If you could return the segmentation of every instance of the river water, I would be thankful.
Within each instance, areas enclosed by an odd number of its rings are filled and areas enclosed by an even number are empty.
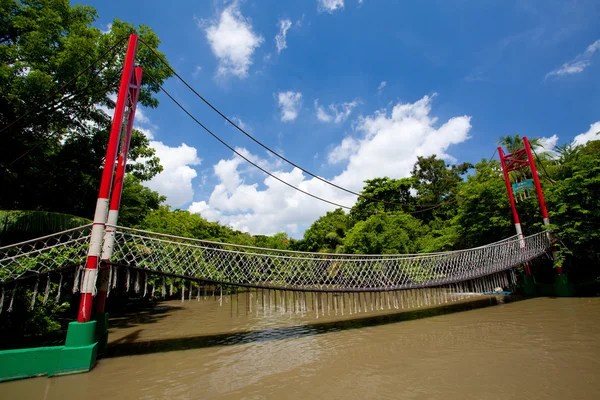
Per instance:
[[[600,298],[538,298],[489,306],[496,298],[480,298],[473,303],[454,304],[437,315],[425,317],[427,310],[416,313],[371,312],[340,316],[291,315],[275,312],[249,311],[248,305],[235,297],[223,301],[209,300],[162,303],[155,309],[111,320],[110,352],[90,373],[52,378],[43,377],[0,384],[0,399],[103,399],[305,399],[309,398],[354,399],[600,399]]]

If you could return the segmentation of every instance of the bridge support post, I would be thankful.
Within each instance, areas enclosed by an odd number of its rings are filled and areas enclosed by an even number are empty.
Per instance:
[[[96,321],[91,321],[85,323],[71,322],[68,327],[67,336],[64,348],[62,350],[55,370],[49,373],[50,376],[55,375],[66,374],[89,371],[94,365],[96,361],[98,346],[96,339]]]
[[[5,381],[45,375],[52,376],[88,372],[96,362],[98,346],[96,339],[96,321],[82,323],[76,322],[71,322],[68,327],[65,346],[41,347],[0,351],[0,382]]]
[[[503,151],[502,147],[498,147],[499,156],[500,156],[502,170],[507,190],[507,193],[513,216],[516,231],[519,241],[521,249],[525,251],[525,243],[519,218],[514,197],[506,163],[506,157]],[[531,276],[531,272],[528,263],[525,266],[525,271],[527,276]]]
[[[119,91],[116,103],[114,116],[108,143],[106,156],[93,223],[84,277],[78,317],[78,322],[82,323],[90,321],[92,316],[92,306],[95,292],[98,269],[102,248],[104,233],[107,221],[109,201],[113,178],[117,153],[121,139],[123,118],[131,82],[134,72],[134,65],[138,39],[136,35],[132,34],[129,39],[129,43],[124,62]]]
[[[545,202],[545,200],[534,159],[533,158],[531,147],[527,137],[523,137],[524,144],[535,187],[538,199],[539,205],[543,220],[543,224],[547,227],[550,225],[549,216]],[[556,254],[555,237],[552,231],[548,229],[547,234],[551,247],[552,258],[555,262],[557,259]],[[561,266],[555,266],[555,270],[557,275],[557,282],[559,281],[558,276],[563,274]]]
[[[126,171],[126,167],[139,92],[141,86],[142,68],[136,66],[127,94],[127,106],[129,107],[126,119],[125,135],[120,147],[112,190],[110,203],[104,236],[101,257],[101,268],[99,272],[98,285],[98,293],[94,305],[94,319],[97,323],[96,333],[96,337],[98,344],[98,354],[105,354],[108,343],[108,320],[109,316],[105,309],[106,298],[108,297],[110,260],[113,254],[115,238],[115,227],[118,222],[118,214]]]
[[[566,274],[561,274],[557,273],[555,276],[554,292],[557,297],[570,297],[574,295],[574,289],[572,284],[568,282]]]
[[[535,279],[533,275],[527,274],[528,275],[524,275],[524,292],[525,296],[530,297],[535,297],[537,294],[537,285]]]
[[[96,323],[95,332],[95,339],[98,345],[98,355],[102,355],[106,353],[108,342],[108,325],[109,315],[106,311],[101,313],[96,313],[94,316],[94,322]]]

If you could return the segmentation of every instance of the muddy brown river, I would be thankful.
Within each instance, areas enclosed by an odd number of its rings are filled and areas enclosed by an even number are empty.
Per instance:
[[[163,302],[153,310],[111,320],[110,352],[90,373],[52,378],[43,377],[0,384],[0,399],[88,399],[92,400],[145,399],[443,399],[600,399],[600,298],[538,298],[472,309],[472,304],[455,304],[440,315],[430,316],[422,309],[416,314],[381,312],[323,316],[255,312],[229,298],[221,306],[214,300]],[[495,302],[495,298],[479,298],[475,307]]]

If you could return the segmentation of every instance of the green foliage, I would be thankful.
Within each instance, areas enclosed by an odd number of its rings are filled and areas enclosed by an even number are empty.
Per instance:
[[[51,212],[41,211],[0,210],[0,246],[5,246],[14,243],[23,241],[77,227],[91,223],[91,220],[71,215]]]
[[[150,211],[158,209],[161,203],[165,201],[166,197],[142,185],[140,179],[133,175],[129,174],[125,177],[119,213],[119,225],[129,227],[135,227],[141,224]]]
[[[71,6],[67,0],[3,0],[0,4],[0,111],[0,127],[8,127],[0,136],[0,148],[11,150],[0,152],[0,208],[12,209],[48,210],[88,217],[92,216],[112,117],[97,106],[113,107],[114,103],[109,96],[117,91],[126,45],[121,45],[113,56],[109,55],[94,67],[86,70],[89,64],[129,34],[135,32],[147,43],[156,49],[160,39],[147,27],[142,25],[138,27],[118,20],[113,21],[111,32],[104,34],[92,25],[98,16],[92,7],[79,5]],[[135,129],[131,142],[130,159],[138,161],[128,165],[128,171],[145,181],[162,170],[147,138]],[[170,71],[150,54],[149,50],[140,44],[137,54],[137,63],[159,83],[171,75]],[[144,79],[139,101],[143,106],[156,107],[158,102],[154,94],[159,90],[155,83]],[[82,75],[69,84],[81,71]]]
[[[459,246],[463,248],[474,247],[497,241],[515,234],[513,219],[506,191],[506,187],[499,162],[495,160],[489,162],[485,159],[475,165],[475,171],[460,188],[457,194],[457,215],[455,221],[460,237]]]
[[[454,250],[460,248],[461,234],[457,220],[457,216],[449,220],[435,219],[428,224],[428,233],[421,239],[422,247],[421,252],[427,253],[430,252],[441,252]]]
[[[413,166],[412,176],[414,180],[414,188],[417,190],[420,204],[436,205],[447,199],[455,193],[461,180],[461,175],[467,172],[473,166],[467,162],[458,166],[449,166],[442,160],[437,158],[435,154],[429,157],[423,157],[419,156],[417,163]]]
[[[585,146],[579,146],[575,151],[571,150],[560,159],[561,164],[554,177],[555,183],[546,187],[546,196],[550,216],[555,232],[562,241],[562,256],[567,267],[570,271],[591,277],[596,277],[600,274],[598,270],[600,266],[600,140],[588,142]]]
[[[71,295],[68,290],[64,290],[61,303],[56,303],[54,297],[50,296],[46,304],[43,304],[45,277],[40,283],[38,292],[36,296],[36,303],[34,308],[30,309],[31,300],[33,295],[32,286],[16,288],[13,301],[13,309],[11,313],[3,312],[0,316],[0,335],[4,340],[0,348],[7,348],[18,347],[25,340],[35,340],[35,337],[42,338],[64,339],[62,332],[65,327],[62,323],[67,315],[70,307],[70,301]],[[13,289],[5,291],[5,303],[12,298]],[[58,283],[51,282],[50,293],[56,293],[58,289]]]
[[[141,229],[178,236],[201,239],[209,239],[218,238],[221,228],[219,224],[215,223],[211,223],[202,218],[199,214],[193,214],[188,211],[178,209],[171,211],[170,207],[165,205],[149,212],[139,226]]]
[[[498,144],[502,146],[510,153],[524,148],[525,146],[524,142],[519,133],[515,135],[508,135],[504,136],[499,139]],[[535,148],[542,147],[540,138],[530,138],[529,141],[530,145]]]
[[[329,212],[313,223],[310,228],[305,231],[304,238],[304,250],[314,252],[324,252],[328,253],[337,252],[343,252],[343,242],[349,226],[349,217],[340,207],[333,212]]]
[[[365,197],[360,197],[350,211],[350,215],[354,223],[358,221],[365,220],[370,216],[376,213],[383,212],[414,211],[415,207],[404,207],[396,204],[416,204],[417,200],[411,193],[411,189],[414,189],[415,183],[414,178],[391,179],[387,177],[365,180],[366,184],[361,194]],[[389,203],[384,203],[379,200],[383,200]]]
[[[249,240],[249,244],[253,246],[273,249],[286,250],[290,248],[291,240],[285,232],[281,232],[275,234],[271,236],[262,235],[258,235],[251,237],[245,234],[239,234],[236,236],[243,237],[248,237],[254,240]],[[237,241],[233,243],[240,244],[244,244]]]
[[[350,253],[365,254],[383,254],[416,253],[422,250],[421,238],[426,233],[426,229],[420,221],[410,215],[403,213],[396,213],[394,214],[377,214],[355,224],[347,233],[344,242],[345,250]]]

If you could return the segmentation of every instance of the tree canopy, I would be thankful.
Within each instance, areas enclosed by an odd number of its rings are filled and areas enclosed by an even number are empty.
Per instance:
[[[0,5],[0,128],[0,148],[10,150],[0,152],[0,209],[45,210],[91,218],[105,154],[111,118],[104,110],[114,106],[113,96],[118,88],[127,36],[135,32],[150,46],[156,49],[161,42],[148,26],[141,25],[137,27],[119,20],[113,21],[111,32],[104,33],[92,25],[98,15],[93,7],[79,5],[71,6],[68,0],[1,0]],[[127,170],[143,180],[149,179],[162,169],[148,140],[141,132],[134,130],[131,143],[130,158],[136,162],[129,163]],[[170,70],[153,56],[145,46],[139,45],[136,62],[159,83],[171,75]],[[155,83],[146,78],[141,88],[139,102],[146,107],[155,107],[159,104],[154,94],[159,90]],[[89,65],[107,51],[109,53],[89,69]],[[107,50],[116,45],[114,52]]]

